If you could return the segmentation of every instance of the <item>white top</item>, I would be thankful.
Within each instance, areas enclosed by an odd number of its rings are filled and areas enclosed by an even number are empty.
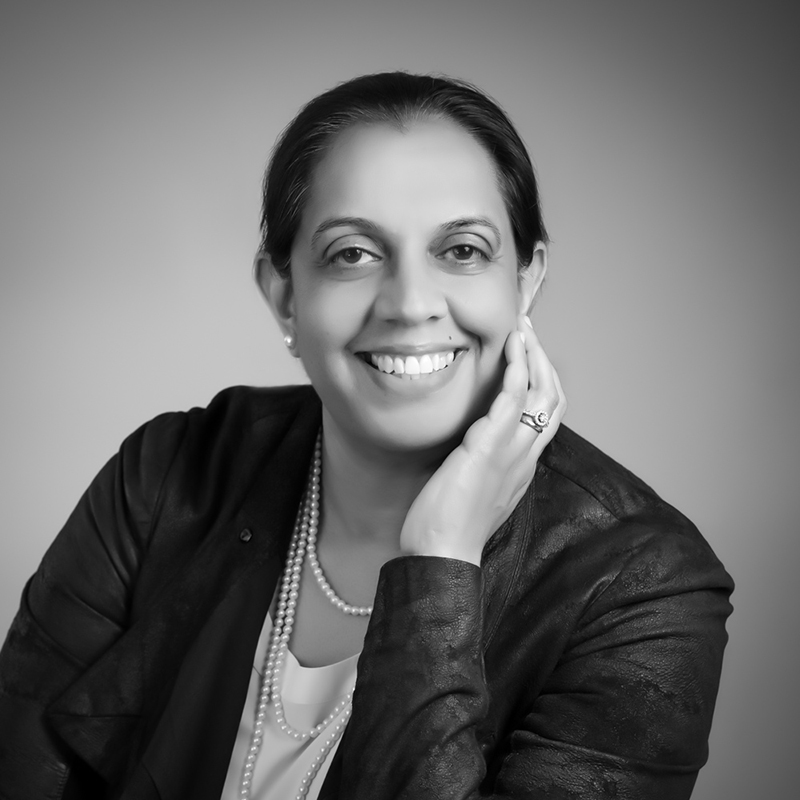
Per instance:
[[[309,730],[322,721],[354,686],[358,654],[337,663],[316,668],[302,667],[292,653],[287,652],[281,693],[286,721],[296,729]],[[298,742],[280,731],[271,708],[266,717],[262,744],[252,781],[251,800],[285,800],[296,796],[301,782],[328,736],[324,735]],[[220,800],[236,800],[239,796],[242,769],[252,735],[265,655],[269,646],[272,622],[268,613],[257,646],[246,698],[224,786]],[[338,741],[326,758],[313,781],[307,796],[308,800],[316,800],[339,742]]]

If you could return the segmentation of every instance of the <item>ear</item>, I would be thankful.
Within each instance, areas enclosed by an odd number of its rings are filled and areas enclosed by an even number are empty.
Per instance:
[[[519,297],[519,304],[518,313],[529,315],[546,274],[548,258],[547,246],[542,242],[537,242],[530,263],[518,273]]]
[[[254,263],[254,274],[258,287],[270,308],[283,335],[296,341],[296,325],[294,296],[290,274],[283,275],[276,270],[269,256],[263,252],[259,252]],[[290,350],[294,354],[294,346],[290,346]]]

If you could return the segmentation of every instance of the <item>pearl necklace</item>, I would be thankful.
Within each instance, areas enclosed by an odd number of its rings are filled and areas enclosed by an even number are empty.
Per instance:
[[[373,610],[373,606],[353,606],[347,603],[338,596],[325,577],[316,554],[316,542],[318,525],[309,526],[306,548],[308,561],[312,572],[321,590],[334,606],[346,614],[356,616],[370,616]],[[312,506],[318,509],[319,496],[314,497],[312,492],[311,500]]]
[[[316,542],[319,525],[319,510],[321,467],[321,431],[317,438],[309,476],[309,482],[299,509],[288,553],[278,598],[278,605],[269,648],[265,660],[252,737],[243,769],[239,798],[249,800],[255,765],[263,740],[263,734],[267,710],[272,704],[279,729],[295,740],[304,741],[318,737],[333,723],[333,728],[300,784],[295,800],[304,800],[308,793],[311,783],[328,755],[342,735],[352,710],[352,688],[324,720],[309,731],[297,730],[286,721],[280,691],[287,652],[293,626],[304,562],[306,556],[319,586],[334,606],[349,615],[367,616],[371,614],[372,606],[360,607],[350,605],[338,597],[324,576],[316,554]]]

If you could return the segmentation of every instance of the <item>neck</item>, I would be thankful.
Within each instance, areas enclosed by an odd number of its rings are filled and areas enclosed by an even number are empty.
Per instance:
[[[446,453],[408,454],[388,451],[353,441],[340,430],[323,410],[323,430],[322,504],[325,536],[341,541],[346,540],[353,544],[357,543],[399,553],[399,538],[403,523],[410,507],[419,492],[442,461]]]

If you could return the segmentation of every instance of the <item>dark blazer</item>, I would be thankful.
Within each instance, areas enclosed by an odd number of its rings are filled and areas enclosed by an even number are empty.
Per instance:
[[[732,582],[694,526],[630,473],[562,425],[541,458],[531,487],[512,515],[487,543],[481,567],[449,559],[405,556],[383,567],[359,669],[353,713],[320,797],[381,800],[388,798],[687,798],[707,754],[707,741],[719,677]],[[321,418],[320,403],[312,388],[253,389],[238,387],[221,392],[207,408],[160,416],[131,435],[90,486],[28,584],[0,657],[0,798],[123,798],[127,800],[218,800],[225,776],[263,620],[281,571]]]

